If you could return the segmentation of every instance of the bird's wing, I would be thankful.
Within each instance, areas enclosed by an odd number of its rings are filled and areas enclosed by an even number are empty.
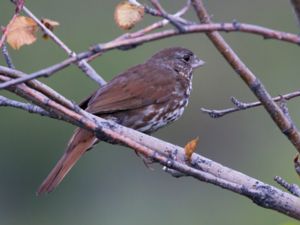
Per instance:
[[[174,76],[175,71],[173,71],[168,68],[149,64],[145,63],[132,68],[121,74],[115,78],[105,86],[97,91],[91,98],[88,104],[87,111],[96,114],[112,113],[115,112],[134,109],[155,103],[159,104],[168,101],[174,91],[174,85],[170,81],[170,76]]]

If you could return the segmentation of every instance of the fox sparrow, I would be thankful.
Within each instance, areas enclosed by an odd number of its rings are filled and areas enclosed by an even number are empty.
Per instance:
[[[189,50],[179,47],[175,47],[162,50],[153,56],[143,64],[132,67],[125,72],[117,76],[103,87],[98,90],[82,103],[81,107],[87,111],[100,117],[115,121],[120,124],[148,134],[153,132],[177,119],[182,115],[187,103],[192,87],[192,73],[193,69],[204,64],[200,59]],[[37,194],[51,192],[62,180],[69,171],[84,153],[99,141],[92,132],[86,130],[81,128],[77,128],[69,142],[65,153],[38,189]]]

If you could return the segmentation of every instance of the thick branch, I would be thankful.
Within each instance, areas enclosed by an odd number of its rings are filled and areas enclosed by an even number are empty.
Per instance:
[[[178,171],[188,176],[191,176],[202,181],[211,183],[245,196],[249,198],[262,207],[273,209],[300,220],[300,199],[294,196],[241,173],[233,170],[211,160],[197,154],[193,154],[190,165],[185,165],[185,156],[183,148],[162,141],[156,138],[143,134],[131,129],[119,125],[111,121],[108,121],[90,114],[80,109],[76,112],[58,104],[40,93],[23,84],[11,87],[10,89],[19,95],[31,101],[45,110],[56,114],[59,119],[69,122],[77,126],[93,131],[98,138],[104,140],[113,140],[128,146],[167,167]],[[0,74],[0,81],[4,82],[10,79]]]
[[[199,155],[193,154],[191,164],[187,165],[184,152],[182,148],[119,125],[113,122],[96,117],[82,110],[71,102],[56,92],[45,85],[35,80],[30,80],[43,76],[48,76],[75,62],[89,58],[103,52],[117,48],[124,49],[147,42],[177,35],[183,34],[175,30],[168,30],[160,32],[141,36],[131,37],[128,35],[107,43],[98,45],[94,47],[89,51],[81,53],[77,55],[72,55],[69,59],[45,69],[32,74],[28,75],[16,70],[0,67],[0,79],[1,82],[6,82],[1,86],[10,90],[39,106],[42,110],[54,115],[56,119],[62,120],[91,131],[101,140],[113,141],[130,147],[165,166],[170,169],[178,171],[182,174],[193,177],[202,181],[208,182],[242,195],[249,198],[262,207],[273,209],[300,220],[300,199],[290,194],[273,187],[239,172],[233,170]],[[271,30],[264,28],[261,30],[257,27],[248,27],[237,23],[229,24],[214,24],[192,25],[187,26],[183,33],[208,32],[216,30],[225,31],[240,31],[259,34],[265,37],[286,41],[298,44],[300,38],[296,35]],[[252,88],[258,91],[262,88],[258,84],[258,87],[254,86]],[[21,81],[19,81],[10,78],[21,77]],[[244,68],[240,68],[236,67],[240,73]],[[17,108],[27,109],[25,105]],[[247,76],[243,80],[248,81]],[[26,84],[18,84],[26,81]],[[231,65],[235,65],[233,61]]]
[[[36,80],[32,80],[28,82],[27,81],[27,85],[33,89],[39,92],[40,92],[51,99],[54,100],[60,104],[64,105],[65,106],[70,109],[72,109],[74,108],[74,104],[72,102],[61,95],[46,85]],[[1,66],[0,67],[0,74],[4,74],[10,78],[19,78],[26,77],[29,75],[20,71],[5,67]],[[13,79],[7,79],[7,82],[11,81]]]

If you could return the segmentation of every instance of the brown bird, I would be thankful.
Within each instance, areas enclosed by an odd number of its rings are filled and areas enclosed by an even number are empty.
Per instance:
[[[188,99],[192,88],[192,73],[193,69],[204,64],[200,59],[189,50],[179,47],[176,47],[163,50],[157,53],[144,63],[133,67],[117,76],[104,86],[98,90],[82,103],[80,107],[93,114],[106,119],[112,120],[124,126],[149,134],[177,119],[182,115],[184,110],[188,103]],[[74,165],[84,153],[99,141],[92,132],[86,130],[81,128],[77,128],[69,142],[65,153],[38,189],[37,195],[53,191],[59,184]]]

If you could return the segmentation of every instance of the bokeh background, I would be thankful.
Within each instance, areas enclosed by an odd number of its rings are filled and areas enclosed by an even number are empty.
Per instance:
[[[74,127],[66,123],[34,115],[15,109],[1,107],[0,112],[0,181],[0,225],[42,224],[46,225],[55,224],[90,225],[141,224],[146,225],[159,224],[222,225],[243,224],[285,225],[299,224],[296,221],[273,211],[258,207],[245,198],[214,186],[188,178],[176,179],[165,173],[156,165],[154,171],[148,170],[132,150],[122,147],[101,143],[82,158],[55,192],[46,196],[36,197],[35,190],[62,154]],[[281,134],[268,115],[262,108],[258,108],[232,114],[220,119],[213,119],[199,111],[201,107],[219,109],[230,107],[230,96],[234,96],[243,101],[251,101],[255,99],[243,82],[229,66],[208,40],[204,34],[194,34],[147,43],[131,51],[111,51],[93,61],[94,68],[107,80],[129,67],[142,62],[160,49],[172,46],[181,46],[191,49],[206,62],[206,66],[195,72],[192,95],[188,108],[180,120],[156,133],[156,137],[182,146],[189,140],[196,136],[200,137],[198,153],[268,183],[276,185],[272,178],[277,174],[292,182],[299,183],[299,179],[293,169],[292,160],[296,151],[286,138]],[[62,25],[56,29],[56,33],[72,50],[79,52],[94,44],[108,41],[124,33],[114,24],[113,15],[114,8],[118,1],[76,0],[62,0],[58,1],[26,1],[28,7],[39,17],[45,17],[59,21]],[[242,59],[263,82],[272,95],[282,94],[299,89],[299,65],[300,51],[297,45],[271,40],[264,40],[256,35],[237,33],[223,33],[225,38]],[[289,1],[276,0],[268,1],[228,0],[224,1],[205,1],[214,21],[229,21],[236,20],[295,33],[299,32]],[[66,58],[65,53],[52,42],[39,39],[36,43],[16,51],[9,48],[16,67],[21,70],[30,73],[58,62]],[[41,80],[70,99],[78,102],[98,87],[75,66],[71,66],[50,78]],[[0,25],[6,25],[15,10],[8,0],[0,2]],[[300,98],[289,102],[290,113],[296,124],[300,126],[299,108]],[[172,13],[186,1],[176,0],[161,0],[162,4]],[[158,19],[147,16],[134,30],[140,28]],[[191,19],[197,19],[192,11],[186,16]],[[5,91],[1,91],[1,95],[15,97]],[[0,64],[5,65],[4,60],[0,56]]]

